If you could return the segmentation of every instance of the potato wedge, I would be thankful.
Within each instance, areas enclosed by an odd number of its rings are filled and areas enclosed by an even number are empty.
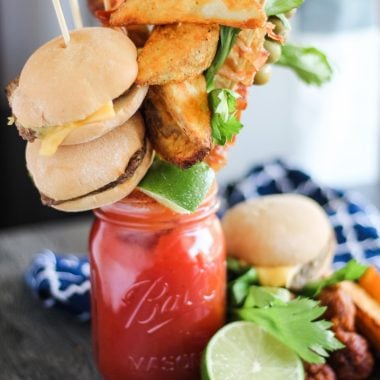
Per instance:
[[[380,303],[380,272],[374,267],[370,267],[362,277],[359,281],[360,286],[366,290],[368,294],[372,296],[376,301]]]
[[[360,331],[375,348],[380,352],[380,304],[374,299],[362,288],[358,285],[352,282],[345,282],[340,285],[352,298],[357,309],[356,318],[356,323]]]
[[[201,75],[181,83],[174,83],[161,86],[151,86],[143,106],[143,110],[147,131],[154,148],[164,159],[175,164],[180,167],[187,168],[202,160],[210,152],[212,140],[211,133],[210,110],[209,111],[206,89],[206,82],[204,77]]]
[[[264,8],[265,0],[155,0],[128,0],[111,15],[110,24],[114,26],[119,26],[135,24],[153,24],[153,25],[185,22],[205,24],[218,24],[243,28],[255,28],[264,25],[266,18]]]
[[[141,51],[138,58],[139,72],[136,82],[141,85],[160,85],[175,81],[176,82],[182,82],[189,78],[198,76],[210,66],[215,55],[218,44],[219,36],[219,26],[215,25],[201,25],[186,23],[161,26],[156,26],[144,47]]]

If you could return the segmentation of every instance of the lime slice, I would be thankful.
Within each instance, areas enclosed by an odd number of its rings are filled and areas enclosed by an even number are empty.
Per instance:
[[[304,380],[304,373],[302,361],[294,352],[255,324],[250,322],[239,321],[227,325],[217,332],[209,343],[204,354],[202,368],[202,380]]]
[[[140,191],[151,197],[160,203],[176,212],[185,214],[193,212],[197,209],[204,199],[210,188],[215,178],[215,173],[206,163],[200,163],[195,165],[188,169],[183,170],[174,165],[160,159],[156,159],[146,175],[140,183],[138,187]]]

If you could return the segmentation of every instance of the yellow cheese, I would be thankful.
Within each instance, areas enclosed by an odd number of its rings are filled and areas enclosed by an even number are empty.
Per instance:
[[[266,267],[255,267],[257,272],[260,284],[264,286],[281,287],[289,287],[294,277],[299,270],[300,266],[298,264],[297,266],[281,267],[272,267],[274,268]]]
[[[100,122],[111,118],[115,116],[115,113],[112,100],[103,106],[94,113],[84,119],[64,125],[54,127],[50,127],[42,137],[41,145],[39,153],[42,155],[47,156],[53,155],[57,150],[59,146],[71,132],[75,129],[84,125],[96,122]]]

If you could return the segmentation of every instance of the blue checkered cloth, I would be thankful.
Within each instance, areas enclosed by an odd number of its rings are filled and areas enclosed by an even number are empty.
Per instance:
[[[337,269],[353,258],[380,268],[380,215],[376,208],[360,197],[358,193],[338,190],[319,184],[308,175],[297,168],[282,161],[278,160],[261,165],[255,166],[244,178],[229,185],[222,192],[222,201],[221,215],[230,207],[247,199],[270,194],[292,193],[303,194],[315,200],[324,208],[335,230],[338,243],[334,264]],[[27,272],[25,277],[28,285],[47,307],[55,307],[68,310],[82,320],[87,320],[90,316],[90,304],[89,299],[90,283],[89,279],[90,273],[88,259],[70,255],[60,255],[48,250],[37,255]]]
[[[356,192],[338,190],[319,184],[308,175],[299,169],[281,160],[277,160],[265,164],[256,166],[241,180],[227,186],[223,193],[223,203],[221,214],[227,209],[242,201],[264,195],[289,193],[302,194],[313,199],[324,208],[334,228],[338,244],[334,261],[335,268],[339,268],[354,257],[359,261],[374,265],[380,268],[380,215],[378,210]]]
[[[90,267],[87,257],[74,255],[61,255],[49,250],[45,250],[38,254],[26,272],[25,277],[26,284],[30,287],[35,295],[43,302],[44,306],[48,308],[53,307],[66,310],[77,317],[80,320],[85,321],[90,318]]]

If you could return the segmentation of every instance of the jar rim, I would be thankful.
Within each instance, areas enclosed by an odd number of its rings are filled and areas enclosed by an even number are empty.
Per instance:
[[[191,213],[178,213],[159,203],[155,200],[139,191],[133,193],[120,201],[113,204],[96,209],[94,212],[99,219],[107,221],[111,223],[124,225],[129,227],[138,226],[140,227],[145,225],[151,228],[155,226],[158,228],[163,228],[173,224],[185,224],[194,223],[206,218],[216,213],[220,206],[220,199],[218,195],[218,187],[215,181],[207,195],[197,210]]]

